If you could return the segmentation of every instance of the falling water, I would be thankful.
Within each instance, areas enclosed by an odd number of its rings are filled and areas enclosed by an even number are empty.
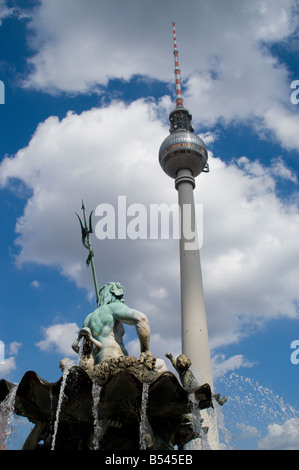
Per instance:
[[[213,403],[214,411],[217,422],[218,431],[219,439],[219,445],[220,449],[225,450],[232,450],[233,448],[230,443],[230,442],[233,437],[233,435],[231,431],[227,428],[224,415],[222,408],[219,404],[215,399],[213,399]]]
[[[55,420],[54,419],[55,414],[54,411],[54,401],[53,392],[51,388],[50,388],[49,392],[50,406],[50,411],[51,421]]]
[[[4,401],[0,403],[0,450],[5,449],[5,444],[8,438],[12,432],[12,424],[14,413],[15,400],[17,388],[15,385],[10,391]]]
[[[84,337],[83,336],[79,339],[78,348],[78,357],[77,364],[80,365],[82,356],[83,354],[84,341]]]
[[[99,441],[101,437],[102,431],[102,427],[100,419],[99,421],[98,409],[102,387],[98,386],[95,382],[93,382],[92,387],[92,392],[93,404],[92,411],[94,422],[93,420],[94,427],[93,446],[93,450],[98,450],[99,448]]]
[[[191,411],[191,420],[193,432],[196,437],[192,441],[185,445],[185,450],[210,450],[210,448],[207,437],[207,430],[202,422],[204,421],[202,418],[200,409],[194,393],[190,393],[188,397],[190,407]]]
[[[140,425],[140,449],[142,450],[146,450],[146,434],[147,412],[148,396],[149,392],[149,384],[147,383],[143,383],[142,392],[141,408]]]
[[[221,436],[224,441],[223,446],[233,448],[240,448],[243,439],[245,448],[261,448],[262,442],[265,437],[274,425],[280,432],[286,424],[298,419],[298,412],[270,389],[261,385],[253,379],[233,373],[226,377],[219,377],[217,380],[217,389],[222,388],[227,400],[223,407],[216,409],[218,417],[218,422],[222,423],[223,427]]]
[[[55,450],[55,445],[56,437],[58,429],[60,414],[63,400],[65,396],[64,394],[67,378],[71,368],[72,367],[74,366],[74,362],[70,360],[66,361],[61,384],[58,402],[56,413],[56,416],[54,426],[54,431],[52,441],[51,450]]]

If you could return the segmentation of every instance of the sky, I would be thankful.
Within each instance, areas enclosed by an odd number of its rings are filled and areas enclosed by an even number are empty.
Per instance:
[[[137,222],[138,208],[144,207],[148,214],[152,205],[178,203],[174,182],[162,171],[158,159],[160,145],[169,133],[168,114],[175,106],[175,97],[172,22],[176,25],[184,104],[191,112],[194,130],[206,143],[209,153],[209,171],[196,178],[195,202],[203,208],[201,260],[215,389],[230,398],[222,410],[224,421],[223,430],[228,447],[239,449],[299,449],[298,389],[299,385],[299,246],[298,242],[299,222],[299,2],[295,0],[171,0],[63,0],[14,0],[0,0],[0,79],[4,86],[4,104],[0,104],[0,192],[1,226],[0,338],[5,350],[0,366],[0,377],[18,384],[27,370],[33,370],[44,379],[55,383],[60,377],[59,361],[65,357],[76,358],[71,346],[85,318],[96,306],[91,269],[85,263],[87,252],[81,243],[80,227],[75,212],[81,213],[82,198],[88,215],[93,210],[94,232],[91,236],[99,285],[112,281],[121,282],[125,288],[125,303],[147,314],[151,329],[151,349],[154,355],[164,358],[171,372],[173,368],[164,355],[169,351],[175,356],[181,353],[180,321],[179,247],[177,239],[145,236]],[[126,202],[129,236],[113,238],[104,231],[103,207],[113,209],[117,226],[120,200]],[[139,354],[134,328],[128,326],[125,338],[130,354]]]

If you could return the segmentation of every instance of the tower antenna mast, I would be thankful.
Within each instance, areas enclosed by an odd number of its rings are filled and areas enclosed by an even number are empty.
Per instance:
[[[174,54],[175,68],[174,72],[175,74],[176,94],[176,106],[178,107],[183,106],[183,101],[181,91],[181,81],[179,64],[178,59],[178,50],[177,46],[176,33],[175,22],[172,23],[173,28],[173,32]]]

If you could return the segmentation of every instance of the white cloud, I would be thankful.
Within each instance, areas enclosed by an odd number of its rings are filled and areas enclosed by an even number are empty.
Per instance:
[[[229,341],[237,340],[239,332],[250,332],[250,325],[258,324],[259,320],[287,316],[295,319],[297,312],[297,296],[293,283],[298,281],[297,259],[299,254],[296,240],[299,226],[298,205],[286,204],[276,196],[276,182],[271,168],[265,167],[258,162],[250,162],[245,156],[231,164],[226,164],[219,159],[211,159],[211,170],[206,178],[202,178],[200,190],[204,206],[204,244],[202,252],[203,271],[205,291],[208,302],[208,311],[212,312],[219,311],[212,320],[212,327],[214,334],[212,340],[213,346],[221,344],[224,337]],[[240,330],[240,323],[245,322]]]
[[[6,2],[6,0],[1,0],[0,3],[0,26],[2,25],[2,21],[7,18],[11,17],[14,13],[14,8],[11,8],[7,7]]]
[[[10,343],[8,347],[7,353],[10,355],[15,356],[18,354],[20,347],[21,349],[22,343],[15,341],[11,343]]]
[[[249,368],[255,364],[246,359],[243,355],[236,355],[228,358],[224,355],[215,354],[212,358],[212,367],[216,379],[226,374],[227,372],[236,370],[244,367]]]
[[[283,162],[282,158],[278,158],[272,161],[271,171],[273,175],[292,182],[294,183],[298,183],[298,179],[296,174],[286,167],[284,162]]]
[[[143,2],[132,0],[126,3],[113,0],[105,3],[93,0],[61,1],[42,1],[32,14],[32,20],[28,24],[33,54],[29,60],[31,72],[24,80],[23,85],[52,93],[66,92],[75,93],[102,92],[109,79],[114,77],[128,80],[137,74],[173,83],[172,29],[168,11],[179,9],[180,13],[177,23],[177,33],[183,84],[187,85],[184,93],[185,103],[192,111],[195,123],[214,125],[220,120],[227,123],[238,120],[257,126],[262,135],[268,130],[287,148],[299,148],[298,135],[298,117],[290,102],[290,84],[294,77],[290,77],[288,69],[271,51],[269,46],[278,43],[285,45],[298,28],[298,3],[294,0],[254,0],[245,4],[235,0],[201,2],[189,0],[187,9],[182,9],[179,0]]]
[[[4,159],[0,166],[0,185],[9,186],[10,178],[20,179],[32,192],[22,216],[16,223],[17,243],[20,251],[16,258],[19,265],[30,262],[56,267],[71,280],[93,293],[91,271],[85,267],[87,252],[81,245],[79,223],[73,212],[80,212],[82,197],[89,212],[103,202],[117,206],[118,195],[126,195],[127,205],[137,202],[149,207],[150,202],[172,204],[178,201],[173,182],[162,171],[158,163],[158,148],[168,132],[156,115],[165,112],[164,106],[139,100],[126,107],[122,102],[114,102],[105,108],[95,108],[78,115],[70,112],[61,122],[54,115],[39,125],[27,147],[22,149],[14,156]],[[210,155],[210,173],[201,175],[195,193],[196,202],[204,204],[204,243],[201,254],[208,321],[212,348],[234,342],[251,333],[254,327],[267,320],[282,317],[295,318],[297,314],[299,271],[297,259],[299,254],[298,241],[299,213],[297,205],[282,201],[276,194],[276,174],[294,184],[294,176],[279,157],[268,167],[258,162],[250,162],[245,156],[228,163]],[[92,236],[99,285],[113,280],[122,282],[126,289],[125,300],[130,306],[149,314],[152,333],[173,344],[180,335],[179,261],[178,240],[99,240]],[[51,344],[51,339],[41,344]],[[161,357],[167,351],[161,350]]]
[[[259,450],[299,450],[299,418],[292,418],[281,424],[272,424],[268,426],[268,432],[267,436],[260,441],[258,446]]]
[[[75,352],[72,350],[71,346],[77,337],[77,335],[79,328],[75,323],[66,323],[62,324],[55,324],[43,329],[44,339],[35,344],[43,351],[49,351],[53,350],[59,353],[70,356],[75,356]]]
[[[16,364],[16,357],[22,344],[22,343],[15,341],[7,345],[4,345],[4,343],[0,344],[1,349],[0,353],[0,375],[8,377],[17,367]]]
[[[16,361],[15,357],[12,356],[7,358],[4,361],[4,363],[0,363],[0,373],[2,377],[8,377],[12,371],[16,370]]]
[[[238,439],[247,439],[253,437],[258,437],[259,433],[258,429],[254,426],[250,425],[247,425],[243,423],[241,423],[237,425],[237,428],[240,433],[239,435],[238,433]]]
[[[30,283],[31,287],[33,287],[37,289],[41,288],[41,285],[39,281],[37,280],[35,280]]]
[[[141,6],[139,0],[130,0],[127,5],[114,0],[100,4],[94,0],[78,0],[75,4],[70,0],[49,2],[42,0],[39,7],[34,11],[30,25],[31,43],[36,52],[31,59],[33,70],[28,82],[31,86],[69,91],[86,91],[98,84],[106,84],[109,77],[128,78],[135,74],[147,75],[167,81],[171,75],[169,66],[173,61],[171,53],[172,41],[172,28],[169,16],[170,2],[143,2]],[[187,9],[180,9],[180,16],[177,21],[178,44],[182,50],[183,76],[188,76],[196,70],[210,70],[228,75],[232,79],[245,77],[245,69],[251,75],[259,72],[255,66],[263,67],[262,61],[269,62],[272,68],[277,65],[274,59],[258,48],[259,41],[270,43],[284,40],[293,33],[297,25],[296,18],[292,10],[297,3],[292,0],[285,0],[283,6],[279,1],[256,0],[244,5],[235,0],[229,0],[224,3],[218,0],[202,3],[195,0],[190,0]],[[180,6],[180,1],[176,0],[170,3],[173,11]]]
[[[298,112],[297,108],[291,110],[285,109],[280,106],[274,105],[265,112],[264,119],[264,126],[272,131],[278,141],[287,149],[299,149],[299,138],[298,133],[299,119]]]
[[[13,8],[7,5],[11,2],[7,2],[7,0],[0,0],[0,26],[2,26],[2,23],[5,19],[14,17],[19,19],[20,20],[24,19],[24,18],[28,19],[30,18],[30,14],[26,12],[25,8],[21,8],[14,6]]]

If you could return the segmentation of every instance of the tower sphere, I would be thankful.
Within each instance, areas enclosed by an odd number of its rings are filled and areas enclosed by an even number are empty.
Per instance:
[[[206,146],[202,139],[191,131],[185,128],[179,128],[176,130],[172,131],[168,137],[163,142],[159,151],[159,161],[162,168],[169,177],[176,178],[178,170],[187,169],[191,170],[193,177],[198,176],[204,169],[207,163],[208,155]]]
[[[208,171],[207,161],[208,157],[207,149],[203,141],[198,135],[194,134],[194,130],[191,124],[192,117],[188,110],[183,105],[183,101],[181,91],[181,84],[176,37],[175,23],[173,23],[174,56],[175,62],[176,105],[176,108],[169,114],[170,128],[170,134],[163,142],[159,151],[159,161],[162,168],[167,175],[175,179],[177,178],[179,170],[187,170],[191,171],[194,184],[194,178],[199,175],[202,171]]]

